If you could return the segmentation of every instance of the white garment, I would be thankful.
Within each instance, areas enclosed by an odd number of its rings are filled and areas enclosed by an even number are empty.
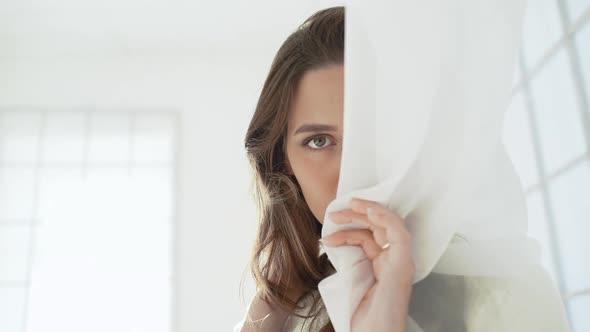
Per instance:
[[[295,315],[289,315],[286,321],[282,331],[296,332],[301,331],[319,331],[329,321],[329,317],[324,307],[324,310],[320,311],[316,320],[313,324],[311,324],[312,318],[302,318]],[[302,298],[302,302],[304,309],[296,312],[303,315],[309,315],[309,308],[311,307],[313,298],[309,295],[303,299]]]
[[[318,314],[317,318],[302,318],[290,313],[282,322],[274,327],[269,328],[268,325],[260,329],[264,331],[273,331],[294,332],[305,331],[303,332],[314,331],[318,331],[329,322],[329,317],[324,307]],[[313,296],[318,296],[317,290],[315,293],[311,293],[301,299],[299,304],[303,308],[299,310],[294,311],[301,315],[310,315],[310,310],[313,303]],[[245,317],[233,327],[233,332],[239,332],[244,325],[246,317]]]
[[[348,0],[346,6],[345,99],[342,160],[336,199],[328,205],[326,213],[350,207],[351,196],[381,202],[405,219],[412,237],[412,254],[416,267],[409,323],[409,331],[446,331],[441,325],[460,326],[466,331],[567,331],[567,323],[558,292],[540,263],[540,251],[537,241],[527,237],[527,219],[524,194],[501,140],[502,126],[517,58],[525,6],[525,0],[424,0],[406,1]],[[360,247],[355,246],[327,247],[325,251],[338,272],[320,282],[319,289],[336,332],[348,332],[353,313],[366,291],[374,282],[371,264]],[[325,218],[322,237],[344,229],[363,227],[361,223],[338,225]],[[462,292],[449,292],[447,287],[464,287]],[[432,301],[438,296],[445,301]]]

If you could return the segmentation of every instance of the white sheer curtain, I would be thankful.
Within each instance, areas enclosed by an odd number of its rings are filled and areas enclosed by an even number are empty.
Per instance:
[[[555,286],[541,265],[538,241],[527,236],[527,218],[524,193],[501,139],[504,115],[509,99],[512,74],[517,63],[525,1],[422,1],[418,3],[351,0],[347,2],[347,38],[343,153],[337,199],[327,207],[327,212],[348,207],[350,196],[374,200],[386,205],[405,218],[412,237],[412,254],[417,267],[409,321],[409,331],[566,331],[567,325],[564,308]],[[364,293],[374,282],[371,265],[358,247],[327,247],[326,252],[338,272],[320,282],[319,288],[333,323],[337,331],[349,331],[352,314]],[[326,217],[322,236],[359,225],[335,225]],[[456,285],[462,285],[461,291],[452,291]]]

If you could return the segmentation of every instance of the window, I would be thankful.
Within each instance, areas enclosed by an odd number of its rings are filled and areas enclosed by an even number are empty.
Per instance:
[[[0,258],[0,331],[30,332],[53,331],[170,331],[171,324],[172,268],[173,203],[174,195],[176,114],[171,112],[135,111],[101,111],[1,110],[0,115]]]
[[[528,2],[518,76],[511,104],[507,112],[504,135],[506,146],[523,185],[527,198],[529,221],[529,234],[539,240],[543,248],[543,263],[559,286],[573,331],[587,331],[590,327],[590,271],[585,255],[590,249],[586,236],[590,231],[588,220],[590,213],[590,14],[590,0],[541,0]]]

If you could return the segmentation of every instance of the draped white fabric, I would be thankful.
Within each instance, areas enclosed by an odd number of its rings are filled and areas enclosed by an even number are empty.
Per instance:
[[[343,150],[337,198],[328,205],[327,212],[349,208],[351,196],[377,201],[388,206],[405,219],[412,236],[412,254],[416,267],[408,331],[567,331],[567,320],[558,292],[540,263],[540,248],[536,240],[527,237],[527,218],[524,194],[501,140],[503,117],[508,104],[513,72],[516,66],[525,6],[525,0],[438,0],[396,1],[346,0],[345,98]],[[352,315],[365,292],[374,282],[371,265],[360,246],[341,246],[324,249],[338,272],[320,282],[319,289],[336,332],[349,332]],[[325,218],[322,237],[343,229],[362,227],[360,223],[337,225]]]

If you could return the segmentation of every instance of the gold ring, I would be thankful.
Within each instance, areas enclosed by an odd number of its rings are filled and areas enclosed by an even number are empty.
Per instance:
[[[384,250],[385,250],[389,248],[390,247],[390,243],[387,243],[381,247],[383,251]]]

